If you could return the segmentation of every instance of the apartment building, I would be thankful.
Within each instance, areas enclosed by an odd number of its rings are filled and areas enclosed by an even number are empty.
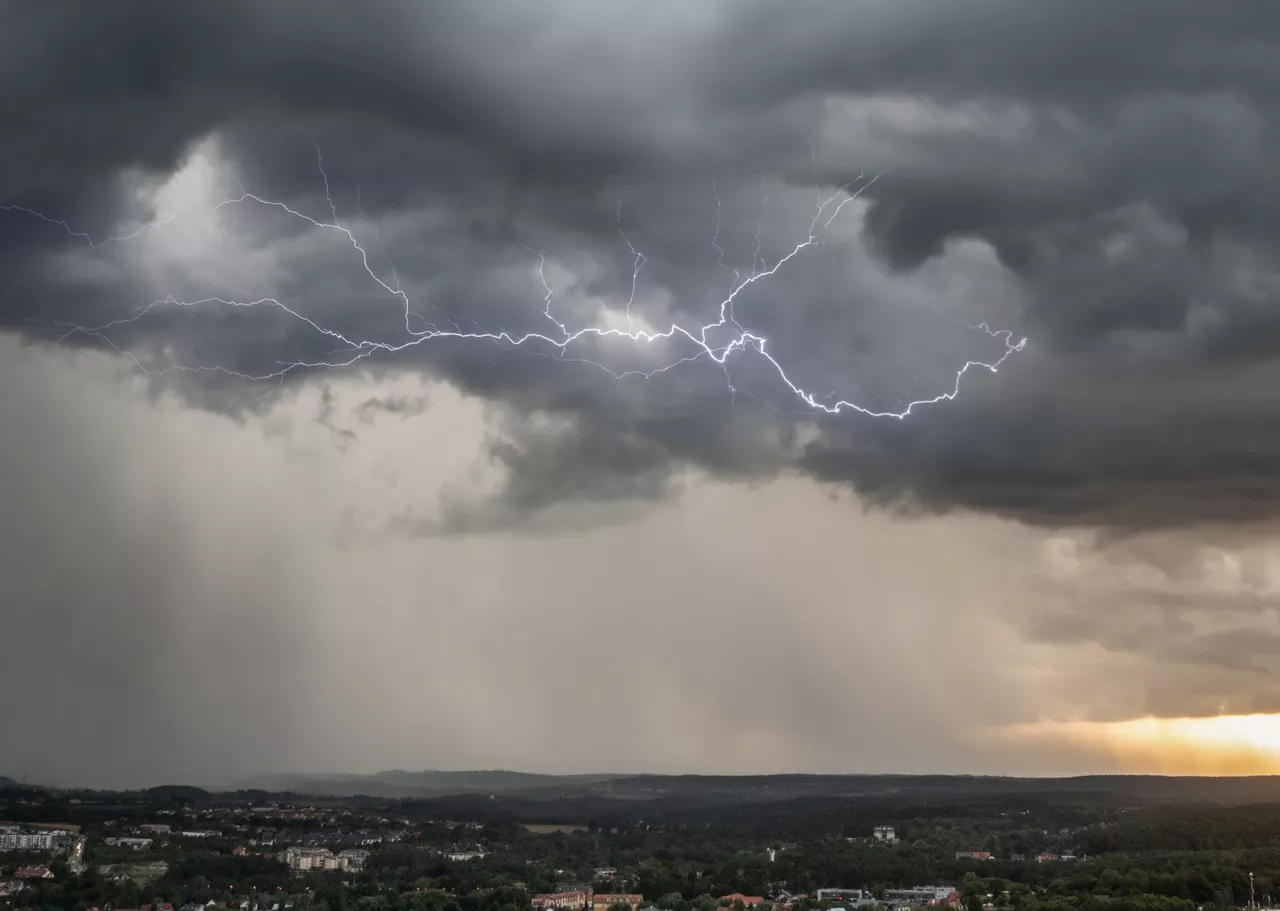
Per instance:
[[[294,872],[332,871],[357,872],[363,868],[368,856],[369,852],[355,849],[346,850],[336,855],[327,848],[301,847],[289,847],[284,854],[285,863]]]
[[[11,828],[0,831],[0,851],[23,850],[44,851],[53,849],[59,840],[59,833],[51,831],[25,831]]]

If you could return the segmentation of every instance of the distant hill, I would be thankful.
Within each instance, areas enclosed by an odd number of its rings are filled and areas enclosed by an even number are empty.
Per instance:
[[[146,789],[141,793],[158,800],[208,800],[213,796],[211,792],[195,786],[177,785],[164,785]]]
[[[558,796],[567,791],[579,791],[620,776],[603,774],[562,776],[504,771],[414,771],[392,770],[369,775],[272,775],[258,776],[235,784],[232,790],[257,790],[279,793],[293,793],[320,796],[349,796],[362,795],[387,798],[426,798],[470,794],[481,794],[545,792],[549,796]]]
[[[368,775],[273,775],[256,777],[234,785],[232,789],[317,796],[432,799],[470,795],[494,795],[538,801],[581,799],[609,802],[678,800],[703,805],[729,805],[815,798],[857,800],[912,800],[995,798],[1031,795],[1064,797],[1090,795],[1118,801],[1239,804],[1280,801],[1280,776],[1218,778],[1108,775],[1065,778],[1017,778],[993,776],[934,775],[820,775],[792,774],[759,776],[641,775],[604,774],[563,776],[503,771],[391,771]]]
[[[0,776],[0,789],[12,789],[20,787],[18,782],[6,776]]]

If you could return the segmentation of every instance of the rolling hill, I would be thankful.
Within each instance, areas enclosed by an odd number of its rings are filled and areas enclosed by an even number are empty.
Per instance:
[[[328,797],[367,797],[428,799],[469,795],[499,795],[536,801],[574,799],[618,801],[650,801],[674,798],[706,805],[757,803],[813,798],[866,800],[883,799],[937,799],[1003,797],[1022,795],[1091,796],[1149,802],[1197,802],[1233,804],[1280,801],[1280,776],[1214,778],[1106,775],[1065,778],[1023,778],[952,775],[827,775],[789,774],[753,776],[649,775],[596,774],[592,775],[555,775],[499,771],[409,771],[395,770],[368,775],[273,775],[256,777],[236,784],[231,790],[254,790]]]

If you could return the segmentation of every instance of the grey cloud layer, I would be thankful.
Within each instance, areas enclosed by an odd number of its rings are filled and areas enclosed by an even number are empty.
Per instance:
[[[936,510],[971,507],[1038,523],[1153,526],[1272,517],[1278,505],[1275,379],[1279,169],[1275,161],[1280,9],[1240,2],[996,2],[591,3],[560,0],[537,9],[514,3],[230,3],[214,9],[153,3],[10,5],[0,15],[0,104],[13,112],[0,152],[0,204],[33,206],[101,235],[138,205],[118,184],[121,169],[172,171],[210,133],[245,186],[317,216],[327,213],[310,139],[320,142],[339,209],[367,245],[378,237],[425,321],[530,330],[540,321],[541,291],[525,244],[546,253],[558,272],[557,315],[588,322],[629,296],[632,263],[619,226],[646,256],[636,311],[656,324],[709,321],[736,268],[749,268],[756,235],[772,263],[805,235],[816,181],[827,195],[859,175],[891,169],[800,267],[742,297],[740,313],[810,390],[838,389],[884,409],[940,391],[965,358],[998,356],[999,346],[956,323],[988,320],[1032,341],[998,376],[973,376],[960,401],[897,422],[846,416],[810,421],[750,355],[732,362],[736,401],[715,366],[679,370],[645,387],[534,352],[445,342],[413,348],[410,359],[524,415],[547,410],[568,420],[529,421],[493,454],[512,470],[506,517],[564,500],[658,495],[685,464],[746,478],[794,469],[853,486],[872,501]],[[203,250],[207,274],[178,270],[164,278],[177,295],[276,295],[354,336],[403,339],[403,318],[332,239],[253,207],[227,215],[255,262]],[[157,283],[122,246],[90,256],[52,228],[11,213],[0,217],[0,262],[16,292],[0,301],[12,325],[28,329],[55,317],[101,324],[157,297]],[[258,372],[335,347],[279,314],[162,309],[112,337],[149,356]],[[206,374],[181,379],[195,399],[224,406],[244,394]],[[602,342],[571,353],[625,365],[632,353]]]

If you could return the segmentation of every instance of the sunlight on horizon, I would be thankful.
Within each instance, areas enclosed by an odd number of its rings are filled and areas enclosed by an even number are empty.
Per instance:
[[[1117,763],[1118,771],[1142,774],[1227,776],[1280,774],[1280,713],[1176,718],[1149,717],[1117,722],[1044,722],[1014,726],[1005,730],[1015,741],[1109,756]]]

